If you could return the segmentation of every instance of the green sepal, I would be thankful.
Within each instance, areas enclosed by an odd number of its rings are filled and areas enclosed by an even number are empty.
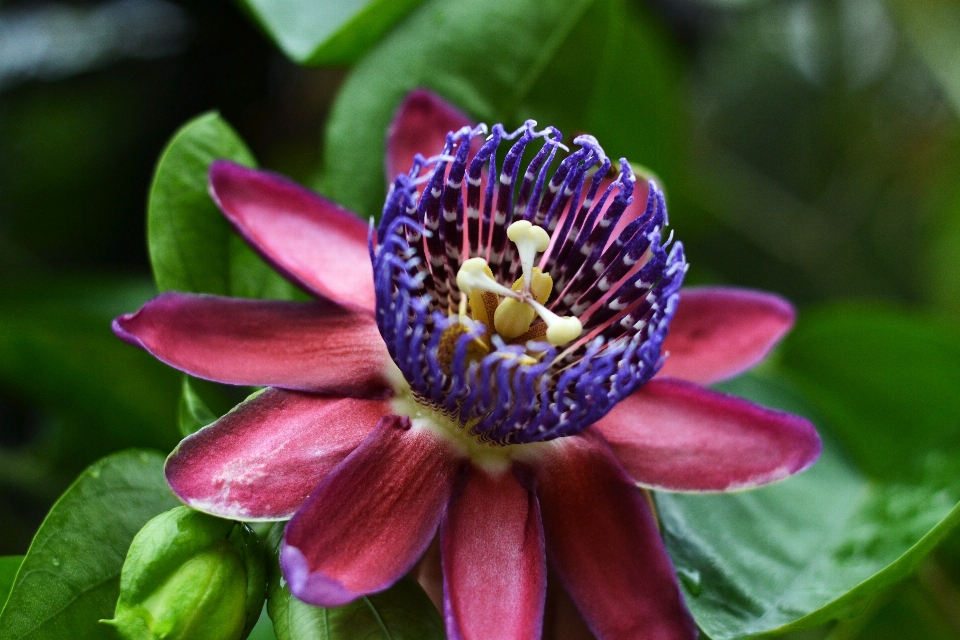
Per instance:
[[[256,623],[265,597],[266,577],[264,553],[258,538],[246,525],[213,517],[185,507],[179,507],[155,517],[134,537],[121,574],[121,590],[114,619],[104,622],[113,626],[124,640],[176,640],[201,637],[213,640],[236,640],[245,638]]]

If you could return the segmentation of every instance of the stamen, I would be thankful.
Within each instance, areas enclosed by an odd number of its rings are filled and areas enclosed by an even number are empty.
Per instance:
[[[526,333],[536,316],[535,310],[529,305],[524,302],[509,298],[499,303],[494,313],[494,325],[498,334],[509,340],[518,338]],[[553,287],[552,278],[537,268],[533,268],[532,284],[527,294],[522,294],[523,278],[518,279],[511,288],[525,297],[529,296],[541,303],[546,302],[549,297]]]

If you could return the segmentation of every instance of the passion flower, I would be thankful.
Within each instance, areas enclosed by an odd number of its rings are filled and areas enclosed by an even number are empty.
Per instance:
[[[280,559],[291,592],[306,602],[331,607],[388,587],[413,568],[439,530],[446,626],[450,638],[540,638],[548,561],[597,638],[694,639],[696,631],[641,487],[686,491],[725,491],[770,483],[810,466],[820,453],[820,440],[809,421],[697,386],[737,374],[759,361],[793,324],[791,305],[771,294],[719,288],[679,291],[687,267],[682,246],[664,233],[668,212],[657,184],[638,180],[624,159],[616,170],[594,137],[579,135],[568,149],[556,128],[477,126],[433,95],[420,91],[407,98],[391,130],[388,160],[392,181],[378,228],[369,228],[346,210],[278,176],[219,161],[210,170],[211,195],[242,236],[283,273],[318,298],[312,304],[167,293],[114,323],[116,334],[189,374],[228,383],[270,387],[183,442],[167,461],[167,482],[194,509],[238,520],[289,520]]]

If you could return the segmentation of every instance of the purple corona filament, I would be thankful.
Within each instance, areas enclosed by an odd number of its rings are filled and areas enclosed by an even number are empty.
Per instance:
[[[647,383],[663,364],[661,349],[687,267],[681,244],[661,241],[667,218],[662,191],[651,181],[647,186],[646,211],[617,230],[619,220],[632,201],[636,178],[624,159],[614,180],[605,180],[612,164],[592,136],[579,136],[570,152],[555,128],[537,130],[532,120],[510,134],[498,123],[471,158],[471,140],[487,134],[487,126],[465,127],[448,135],[442,154],[428,159],[418,156],[409,175],[399,175],[391,186],[379,226],[369,241],[374,270],[378,327],[391,355],[419,401],[441,413],[482,442],[503,445],[549,440],[578,433],[604,416],[614,405]],[[571,314],[582,322],[582,335],[560,346],[544,340],[545,320],[534,320],[526,332],[510,340],[465,313],[468,295],[457,287],[457,273],[468,259],[483,257],[497,282],[509,288],[521,274],[521,256],[516,245],[508,240],[507,227],[521,219],[542,227],[553,237],[536,265],[553,278],[553,290],[544,306],[557,315]],[[512,140],[498,174],[496,156],[502,142]],[[523,168],[524,151],[540,139],[543,144]],[[560,153],[565,154],[551,174],[551,167]],[[491,301],[494,307],[504,300],[500,295]]]

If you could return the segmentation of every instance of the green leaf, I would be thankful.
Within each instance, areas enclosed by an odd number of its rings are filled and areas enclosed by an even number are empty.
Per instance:
[[[530,117],[559,127],[569,139],[585,130],[596,135],[612,158],[623,156],[649,167],[670,184],[675,184],[683,151],[684,111],[679,101],[679,84],[675,52],[656,22],[632,4],[613,0],[429,0],[389,33],[353,70],[334,105],[327,131],[325,192],[335,200],[365,216],[379,214],[385,192],[383,166],[386,132],[397,106],[409,91],[420,86],[432,89],[480,120],[515,125]]]
[[[150,258],[158,288],[162,291],[173,290],[257,298],[262,297],[290,298],[295,288],[275,272],[235,234],[208,194],[208,169],[215,159],[227,159],[248,166],[255,166],[255,160],[241,139],[217,113],[211,112],[200,116],[183,126],[174,136],[160,158],[149,194],[148,211],[148,239]]]
[[[0,636],[7,640],[113,639],[113,633],[97,620],[111,617],[119,591],[119,577],[127,550],[133,537],[149,519],[179,504],[167,488],[163,475],[163,457],[155,453],[127,451],[102,459],[85,471],[54,506],[34,538],[0,619]]]
[[[824,435],[824,453],[813,468],[784,482],[757,490],[723,495],[687,495],[658,493],[657,500],[666,540],[697,622],[713,640],[811,627],[834,619],[853,618],[866,608],[875,594],[909,575],[927,554],[960,522],[960,487],[954,471],[960,458],[960,407],[953,391],[960,385],[960,344],[950,331],[929,321],[899,313],[844,305],[805,315],[782,349],[780,367],[787,374],[746,375],[721,387],[765,405],[809,416]]]
[[[289,58],[301,64],[348,64],[354,62],[397,22],[424,0],[243,0],[244,4],[271,37]]]
[[[409,577],[404,577],[387,591],[364,597],[341,607],[326,608],[309,605],[292,596],[286,586],[276,576],[270,583],[267,606],[278,640],[443,640],[445,636],[443,623],[438,612],[417,582]]]
[[[217,416],[210,410],[191,385],[189,376],[184,375],[178,413],[180,431],[184,436],[188,436],[216,420]]]
[[[823,411],[861,469],[874,478],[893,480],[918,477],[928,472],[932,457],[940,453],[960,454],[960,346],[960,330],[920,315],[885,308],[845,304],[832,306],[807,315],[786,342],[782,351],[782,365],[790,376]]]
[[[276,635],[274,631],[272,622],[268,616],[266,605],[264,605],[261,615],[247,639],[248,640],[277,640]]]
[[[5,603],[13,586],[16,575],[22,562],[24,556],[4,556],[0,558],[0,603]],[[0,605],[0,611],[2,611],[2,605]]]
[[[119,314],[133,311],[156,292],[150,281],[75,277],[52,280],[28,280],[17,284],[5,283],[0,298],[0,384],[27,399],[44,412],[57,431],[40,453],[71,476],[99,457],[122,448],[137,446],[170,449],[178,442],[175,407],[179,392],[179,374],[139,349],[123,343],[110,332],[110,321]]]
[[[960,31],[960,6],[953,0],[892,0],[891,5],[900,21],[901,27],[910,42],[930,68],[950,100],[956,114],[960,116],[960,42],[956,36]]]
[[[960,173],[960,144],[956,144],[958,159],[948,165],[945,172],[946,179],[941,182],[946,189],[946,193],[933,201],[931,208],[931,217],[934,221],[929,243],[926,248],[927,257],[924,262],[925,288],[931,302],[955,319],[960,318],[960,182],[953,177]]]
[[[925,562],[915,576],[891,588],[890,592],[878,596],[879,606],[872,605],[864,618],[841,622],[832,634],[840,640],[846,638],[868,640],[901,640],[905,638],[922,638],[926,640],[957,640],[960,636],[956,621],[956,593],[954,585],[939,584],[940,570],[935,564]]]

